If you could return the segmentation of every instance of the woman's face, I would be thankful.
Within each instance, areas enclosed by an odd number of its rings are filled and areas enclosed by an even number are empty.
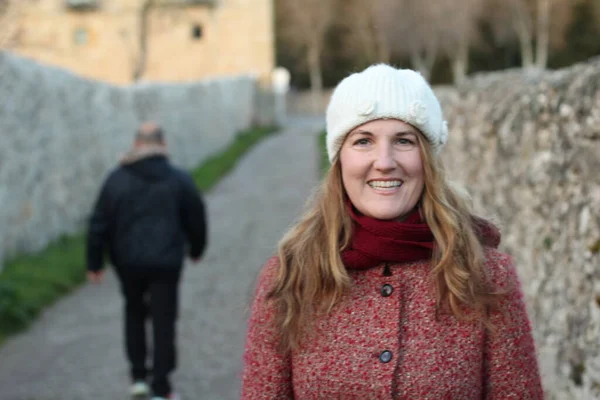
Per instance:
[[[343,185],[352,203],[363,215],[382,220],[401,220],[415,207],[424,189],[424,173],[418,138],[419,133],[417,129],[399,120],[391,119],[381,119],[368,122],[356,128],[347,135],[340,149],[340,157]]]

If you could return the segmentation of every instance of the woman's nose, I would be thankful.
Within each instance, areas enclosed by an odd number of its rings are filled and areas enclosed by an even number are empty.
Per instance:
[[[377,150],[376,155],[376,159],[374,163],[374,167],[378,170],[387,171],[395,168],[395,163],[392,152],[392,149],[387,146],[383,146]]]

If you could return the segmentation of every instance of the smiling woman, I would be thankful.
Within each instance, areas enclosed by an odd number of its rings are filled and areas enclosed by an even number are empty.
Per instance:
[[[543,398],[533,339],[517,274],[510,257],[497,250],[501,237],[495,225],[473,214],[463,191],[446,180],[439,154],[446,142],[448,132],[438,100],[426,81],[416,72],[379,64],[343,79],[333,92],[327,111],[327,151],[331,166],[309,209],[281,240],[278,253],[265,264],[259,279],[250,317],[244,357],[243,399],[442,399]]]

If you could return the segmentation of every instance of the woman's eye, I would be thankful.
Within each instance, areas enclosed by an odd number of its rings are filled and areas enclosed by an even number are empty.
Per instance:
[[[414,142],[412,140],[405,138],[398,138],[397,143],[404,146],[409,146],[414,145]]]
[[[369,144],[369,140],[365,138],[362,138],[357,140],[353,143],[356,145],[365,145]]]

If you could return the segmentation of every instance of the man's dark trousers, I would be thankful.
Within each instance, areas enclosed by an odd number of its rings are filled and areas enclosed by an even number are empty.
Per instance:
[[[176,367],[176,357],[175,334],[178,311],[178,290],[181,267],[161,270],[140,268],[117,271],[120,282],[125,304],[124,320],[125,332],[125,345],[131,368],[131,375],[134,381],[145,380],[148,373],[147,364],[146,322],[148,318],[152,320],[153,356],[153,361],[151,385],[154,395],[166,397],[171,391],[169,375]]]

